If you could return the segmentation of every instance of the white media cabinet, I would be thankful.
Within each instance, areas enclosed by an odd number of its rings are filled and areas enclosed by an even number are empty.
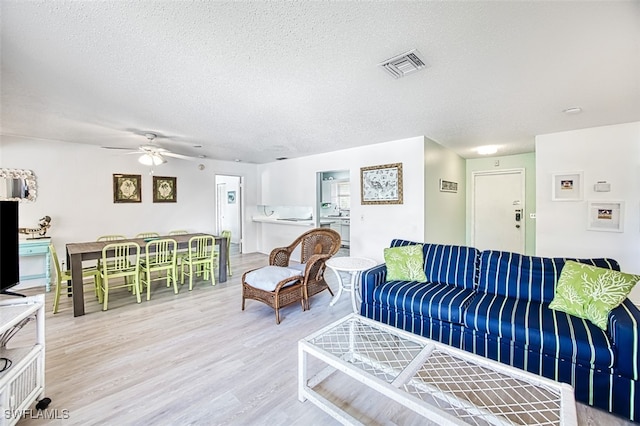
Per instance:
[[[44,294],[22,298],[0,299],[0,356],[11,360],[11,366],[5,371],[0,374],[0,426],[16,424],[21,417],[21,412],[30,408],[33,403],[44,396],[45,349],[44,318]],[[35,336],[24,344],[27,331],[35,330]],[[25,333],[19,336],[19,341],[15,346],[11,344],[10,339],[19,333]],[[4,366],[4,362],[0,362],[0,367]],[[25,331],[19,331],[24,327]]]

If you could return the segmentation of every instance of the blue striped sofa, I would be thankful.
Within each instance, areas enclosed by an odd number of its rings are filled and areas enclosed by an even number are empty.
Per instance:
[[[640,420],[640,373],[639,336],[640,312],[628,299],[612,311],[606,332],[586,320],[547,308],[554,296],[556,283],[566,260],[572,260],[597,266],[619,270],[618,262],[610,259],[574,259],[537,257],[497,251],[479,251],[473,247],[433,244],[423,244],[424,266],[427,282],[386,281],[386,268],[384,263],[362,273],[361,280],[362,300],[361,315],[558,381],[574,385],[576,400],[636,421]],[[397,239],[392,241],[391,248],[418,243]]]

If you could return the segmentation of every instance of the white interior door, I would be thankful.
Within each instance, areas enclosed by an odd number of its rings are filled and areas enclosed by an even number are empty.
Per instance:
[[[525,247],[525,222],[524,218],[525,178],[523,169],[492,172],[474,172],[472,176],[473,193],[472,198],[472,245],[480,250],[489,249],[524,253]]]
[[[238,244],[239,251],[242,252],[242,238],[243,196],[242,192],[243,182],[242,176],[216,175],[215,179],[216,183],[216,220],[217,232],[219,233],[225,230],[231,231],[231,244]]]
[[[216,196],[216,232],[219,234],[224,229],[226,212],[225,204],[226,196],[226,183],[217,183],[216,186],[217,191]]]

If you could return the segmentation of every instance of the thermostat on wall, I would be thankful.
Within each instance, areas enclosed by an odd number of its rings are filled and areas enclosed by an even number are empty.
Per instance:
[[[594,191],[597,192],[610,192],[611,190],[611,184],[606,182],[607,181],[598,181],[594,186]]]

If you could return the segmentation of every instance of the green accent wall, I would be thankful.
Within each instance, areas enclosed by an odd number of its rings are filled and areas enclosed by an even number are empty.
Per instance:
[[[467,159],[466,164],[466,186],[468,189],[466,196],[466,245],[472,245],[471,238],[471,214],[472,208],[471,204],[472,192],[471,180],[473,172],[502,170],[511,169],[525,169],[525,210],[524,214],[525,224],[525,254],[530,255],[535,255],[536,241],[536,220],[530,218],[530,214],[536,212],[536,173],[535,152],[530,153],[507,156]]]

